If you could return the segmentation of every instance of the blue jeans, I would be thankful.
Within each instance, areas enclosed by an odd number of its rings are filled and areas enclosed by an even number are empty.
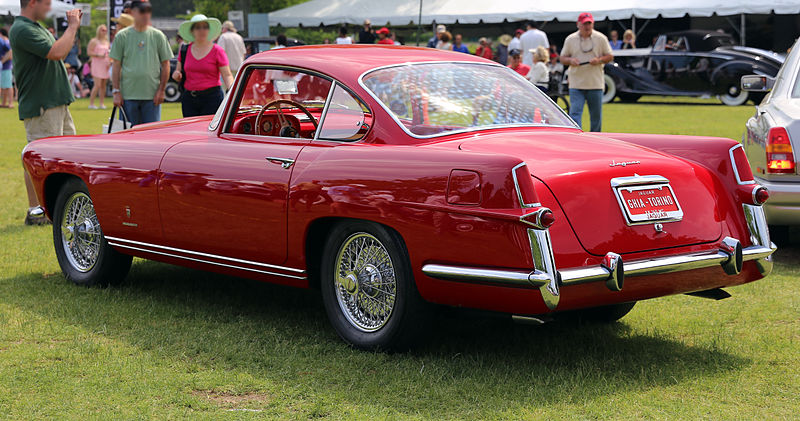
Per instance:
[[[132,126],[148,123],[160,121],[161,117],[161,105],[156,106],[151,98],[150,100],[124,100],[123,108]]]
[[[602,117],[602,103],[603,89],[575,89],[569,88],[569,94],[570,108],[569,115],[575,121],[579,127],[582,127],[582,117],[584,106],[584,101],[588,105],[590,117],[590,131],[595,132],[601,131]]]

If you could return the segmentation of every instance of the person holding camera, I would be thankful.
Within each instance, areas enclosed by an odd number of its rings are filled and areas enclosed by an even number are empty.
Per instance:
[[[73,9],[66,13],[68,28],[57,41],[50,32],[37,22],[46,20],[51,8],[51,0],[20,0],[21,13],[15,20],[9,35],[14,61],[14,74],[18,88],[19,103],[18,108],[19,117],[24,123],[27,141],[31,142],[40,138],[75,134],[75,127],[68,107],[74,100],[64,61],[74,45],[81,18],[81,9]],[[40,225],[48,222],[39,203],[29,176],[25,172],[25,179],[29,202],[29,207],[25,220],[26,225]]]

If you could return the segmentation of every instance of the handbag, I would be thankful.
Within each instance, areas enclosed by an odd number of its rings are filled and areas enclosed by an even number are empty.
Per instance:
[[[124,110],[124,108],[120,107],[114,106],[112,110],[111,116],[108,123],[103,125],[103,133],[112,133],[117,132],[131,128],[132,126]],[[121,119],[115,119],[117,109],[119,109]]]

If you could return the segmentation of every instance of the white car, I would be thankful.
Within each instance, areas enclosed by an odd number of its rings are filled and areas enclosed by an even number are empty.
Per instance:
[[[765,75],[751,75],[742,77],[741,81],[742,89],[753,92],[768,92],[763,101],[756,107],[756,114],[747,121],[743,143],[756,183],[769,188],[770,200],[764,205],[767,221],[770,225],[770,230],[774,238],[788,240],[788,226],[800,226],[800,173],[798,173],[798,161],[800,150],[800,38],[794,45],[781,69],[775,78]]]

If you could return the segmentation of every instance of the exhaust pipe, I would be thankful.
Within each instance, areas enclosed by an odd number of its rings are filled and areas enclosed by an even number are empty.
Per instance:
[[[725,237],[720,244],[720,251],[724,253],[728,256],[727,260],[721,263],[721,265],[726,274],[731,275],[737,275],[741,272],[743,264],[743,256],[741,244],[739,240],[729,237]]]

